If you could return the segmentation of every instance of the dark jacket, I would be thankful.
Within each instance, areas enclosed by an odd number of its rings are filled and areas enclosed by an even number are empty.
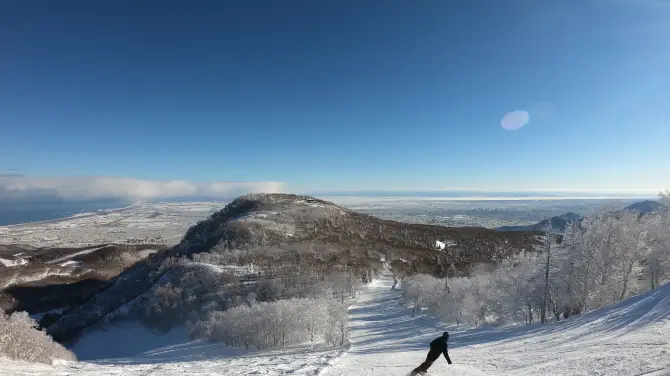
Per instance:
[[[447,339],[444,337],[440,337],[433,340],[430,344],[430,352],[437,353],[437,354],[442,353],[449,364],[452,364],[451,360],[448,354],[448,350]]]

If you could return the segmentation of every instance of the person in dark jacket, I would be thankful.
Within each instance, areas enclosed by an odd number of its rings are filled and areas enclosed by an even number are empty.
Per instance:
[[[442,353],[449,364],[453,364],[448,354],[448,347],[447,342],[449,337],[449,333],[445,331],[441,337],[437,338],[430,343],[430,349],[428,353],[425,361],[418,367],[412,371],[412,375],[426,373],[428,369],[434,361],[438,359]]]

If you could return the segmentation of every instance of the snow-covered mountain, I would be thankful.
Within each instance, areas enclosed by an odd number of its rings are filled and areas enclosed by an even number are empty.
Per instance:
[[[502,233],[481,228],[449,228],[438,226],[407,224],[384,220],[351,211],[332,203],[310,197],[285,194],[253,194],[236,199],[220,211],[189,229],[180,244],[135,265],[119,276],[107,288],[78,307],[66,312],[48,327],[47,331],[57,340],[66,342],[74,338],[84,329],[128,309],[142,311],[146,301],[162,286],[178,284],[189,273],[216,280],[216,271],[193,264],[174,264],[173,259],[188,256],[210,259],[233,254],[239,250],[244,250],[246,259],[274,274],[291,273],[298,257],[316,271],[352,268],[359,278],[367,280],[371,270],[382,268],[379,259],[385,256],[388,263],[408,272],[434,273],[436,267],[445,269],[451,264],[464,265],[493,259],[525,248],[529,249],[535,241],[531,233]],[[180,290],[201,289],[195,294],[194,306],[187,309],[198,310],[208,304],[216,304],[207,297],[221,295],[218,291],[203,291],[201,285],[181,286]],[[453,244],[436,265],[436,241],[447,239]],[[249,283],[254,283],[254,275],[235,277],[246,278]]]

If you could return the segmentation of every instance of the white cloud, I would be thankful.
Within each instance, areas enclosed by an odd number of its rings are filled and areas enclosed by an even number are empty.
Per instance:
[[[118,177],[98,177],[50,178],[19,176],[0,176],[0,196],[29,196],[52,195],[67,199],[120,198],[135,200],[196,196],[227,197],[251,193],[271,193],[282,192],[283,182],[220,182],[196,183],[180,180],[160,181]]]

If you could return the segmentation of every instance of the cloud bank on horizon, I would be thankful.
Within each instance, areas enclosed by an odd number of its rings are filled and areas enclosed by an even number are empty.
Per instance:
[[[121,177],[76,177],[72,178],[50,177],[36,177],[0,175],[0,198],[19,199],[47,196],[73,200],[110,198],[136,200],[156,199],[197,196],[218,197],[226,197],[237,196],[249,193],[275,193],[282,192],[283,183],[267,181],[247,182],[227,182],[223,181],[202,183],[198,183],[181,180],[160,181]]]

